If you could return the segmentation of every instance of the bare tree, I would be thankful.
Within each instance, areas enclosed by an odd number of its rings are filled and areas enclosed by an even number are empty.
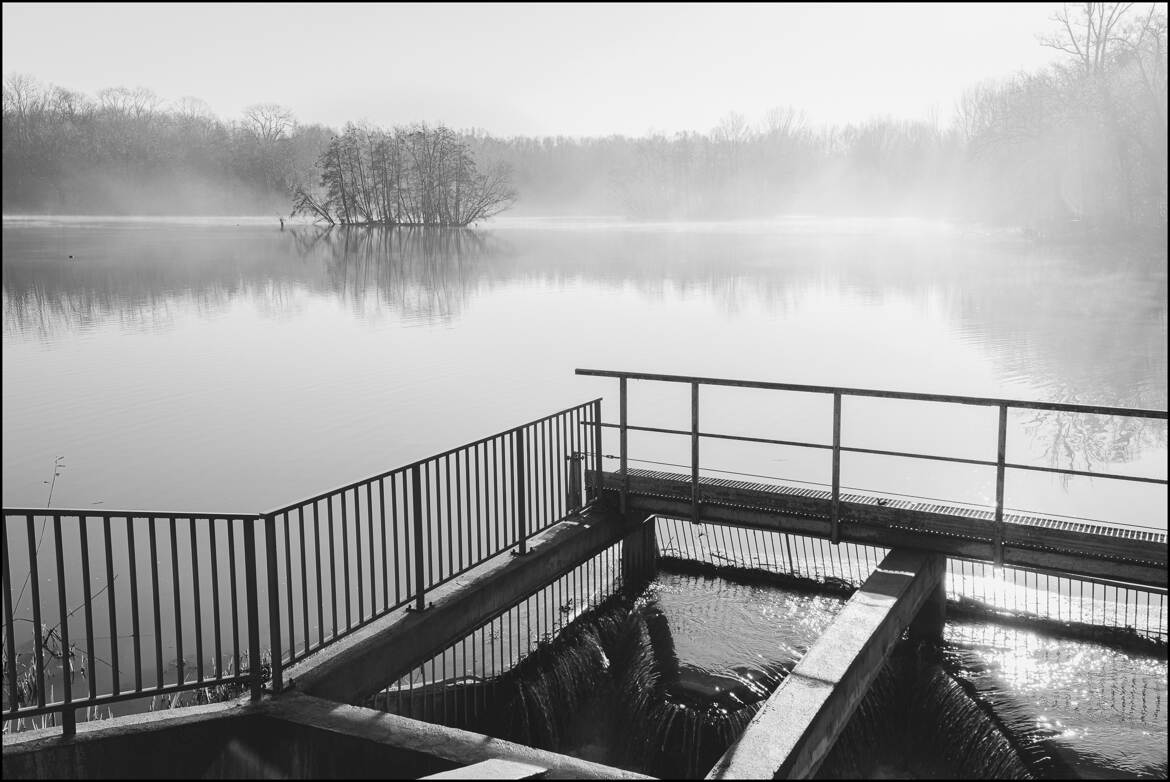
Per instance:
[[[272,143],[284,137],[296,125],[293,113],[287,108],[274,103],[260,103],[246,107],[244,115],[244,124],[265,143]]]

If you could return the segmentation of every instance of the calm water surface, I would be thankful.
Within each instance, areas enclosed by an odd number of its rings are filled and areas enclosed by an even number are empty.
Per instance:
[[[281,231],[267,220],[126,220],[5,219],[3,230],[3,503],[44,505],[55,456],[66,457],[51,500],[55,506],[255,512],[287,503],[597,396],[605,396],[606,418],[616,419],[616,382],[573,375],[580,366],[1166,409],[1166,253],[1043,247],[938,225],[903,221],[641,224],[594,221],[500,221],[487,230],[430,232],[291,228]],[[1009,459],[1165,477],[1166,427],[1092,417],[1019,414],[1010,420]],[[874,400],[845,401],[844,443],[994,459],[995,410]],[[1166,528],[1164,487],[1027,474],[1008,476],[1007,505]],[[734,389],[703,391],[701,414],[704,430],[825,442],[832,422],[829,398]],[[994,495],[994,470],[846,454],[842,474],[846,485],[980,503]],[[704,443],[703,466],[795,480],[827,481],[830,466],[822,451]],[[631,383],[631,423],[687,428],[689,391],[685,386]],[[649,435],[630,438],[633,457],[686,466],[688,441]]]

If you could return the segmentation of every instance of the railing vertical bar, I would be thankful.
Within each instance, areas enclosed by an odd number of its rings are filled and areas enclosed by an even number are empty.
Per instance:
[[[620,448],[619,452],[620,462],[619,468],[621,480],[620,505],[620,511],[623,515],[627,512],[629,487],[628,460],[628,417],[627,378],[623,376],[619,380],[619,416]]]
[[[418,464],[411,469],[413,515],[412,516],[413,536],[413,550],[409,553],[413,554],[415,599],[415,609],[421,611],[425,609],[425,596],[423,562],[423,522],[422,481],[421,468]]]
[[[237,552],[235,529],[237,519],[230,517],[227,521],[229,577],[233,663],[235,675],[239,676],[241,672],[242,658],[239,637],[239,606]],[[242,533],[245,546],[245,568],[249,562],[254,562],[254,550],[250,557],[248,539],[253,533],[250,521],[242,520],[245,527]],[[245,584],[246,590],[254,590],[254,573],[253,580]],[[256,659],[251,657],[249,665],[256,664]],[[250,599],[249,593],[245,592],[245,601]],[[250,626],[255,623],[250,621]]]
[[[463,569],[465,565],[463,550],[464,533],[463,510],[463,501],[460,495],[460,488],[463,484],[463,472],[460,465],[459,453],[457,451],[454,455],[455,465],[455,493],[457,562],[459,570]],[[466,461],[466,450],[463,455]]]
[[[6,513],[3,518],[3,545],[0,549],[4,606],[5,650],[7,664],[4,671],[10,695],[9,704],[10,711],[15,712],[20,708],[17,684],[17,661],[14,636],[14,613],[9,556],[9,532],[8,517]]]
[[[525,443],[524,428],[516,429],[514,441],[517,509],[516,507],[516,531],[520,555],[527,555],[527,521],[526,517],[527,509],[525,478]]]
[[[385,479],[381,477],[378,481],[379,489],[380,533],[383,585],[383,611],[388,611],[390,607],[389,598],[389,567],[387,559],[387,537],[386,514]]]
[[[245,576],[245,591],[248,645],[248,677],[251,701],[258,701],[262,694],[262,678],[260,648],[260,628],[256,546],[256,537],[260,528],[260,518],[246,519],[243,533]],[[242,665],[238,645],[236,606],[235,565],[234,525],[229,524],[229,541],[232,551],[233,632],[236,649],[236,676],[240,674]]]
[[[559,492],[559,485],[560,469],[555,457],[556,449],[556,419],[550,419],[546,422],[545,453],[542,462],[542,468],[544,475],[543,481],[546,500],[547,515],[540,529],[546,528],[558,520],[557,509],[557,496]]]
[[[369,552],[370,606],[370,618],[377,616],[376,599],[377,592],[376,587],[376,551],[374,533],[374,508],[372,500],[372,481],[366,482],[367,540]]]
[[[325,498],[327,505],[327,522],[329,542],[329,564],[332,624],[333,631],[332,636],[335,640],[338,636],[338,612],[336,568],[335,539],[333,504],[333,494]]]
[[[272,691],[279,694],[283,688],[282,674],[284,645],[282,639],[279,599],[278,572],[278,558],[276,546],[276,521],[275,514],[264,515],[265,528],[265,539],[270,629],[270,636],[272,683]]]
[[[1004,405],[999,405],[996,489],[995,524],[994,529],[994,550],[993,554],[996,567],[1003,567],[1004,527],[1004,499],[1007,425],[1008,407]]]
[[[542,440],[543,451],[541,461],[541,470],[542,474],[541,483],[544,496],[544,505],[545,515],[539,529],[545,529],[557,520],[556,511],[557,478],[559,471],[556,467],[554,456],[554,430],[555,422],[552,418],[543,425],[544,433]]]
[[[500,447],[499,438],[493,437],[490,441],[490,447],[485,455],[485,474],[489,517],[491,521],[490,527],[493,538],[489,551],[489,556],[499,553],[505,547],[507,535],[506,523],[502,516],[499,505],[500,460],[499,455]]]
[[[538,504],[536,529],[543,529],[548,526],[550,513],[549,502],[549,421],[542,421],[536,427],[536,444],[539,449],[536,460],[537,472],[536,487],[542,502]]]
[[[700,446],[699,429],[699,386],[698,382],[691,382],[691,467],[692,495],[692,523],[700,523],[700,502],[699,451]]]
[[[424,559],[426,580],[419,583],[424,590],[430,588],[436,580],[434,559],[437,552],[435,545],[434,517],[431,506],[431,461],[423,462],[421,474],[422,497],[424,512],[420,517],[420,521],[424,520],[423,525],[425,537],[425,555]],[[424,551],[424,547],[420,547],[420,552]]]
[[[440,463],[437,459],[427,460],[425,469],[427,508],[428,550],[430,554],[430,586],[444,578],[443,566],[443,520],[441,516],[441,508],[442,494],[440,489],[441,479]],[[434,475],[432,484],[431,465],[434,464]],[[433,510],[431,503],[432,496],[434,501]]]
[[[43,633],[41,619],[39,569],[37,557],[36,537],[33,516],[26,515],[26,520],[30,569],[30,581],[33,616],[34,638],[34,655],[37,686],[37,708],[43,708],[45,704],[44,684]]]
[[[88,519],[84,514],[80,514],[78,518],[81,549],[82,565],[82,578],[86,639],[86,664],[88,684],[89,698],[96,698],[97,694],[96,687],[95,660],[93,630],[91,574],[88,532]]]
[[[482,482],[480,467],[480,448],[477,443],[472,449],[474,453],[475,510],[476,554],[477,560],[482,561],[483,557],[484,532],[483,525]]]
[[[176,517],[170,517],[168,526],[170,535],[172,572],[172,585],[174,609],[174,618],[176,637],[176,650],[177,684],[181,686],[185,681],[185,662],[183,653],[182,632],[182,623],[178,561],[177,532],[177,521]]]
[[[223,675],[220,594],[220,583],[218,565],[219,556],[218,551],[216,529],[216,518],[209,518],[209,551],[212,587],[213,639],[215,654],[215,679],[222,679]]]
[[[120,694],[119,660],[116,600],[113,567],[113,544],[111,534],[111,520],[110,516],[104,516],[103,521],[108,609],[110,625],[112,694],[116,696]]]
[[[456,573],[457,567],[454,562],[455,538],[456,532],[452,509],[451,453],[443,457],[445,492],[446,503],[444,509],[444,515],[447,523],[448,541],[446,548],[447,558],[447,577]]]
[[[841,435],[841,418],[842,396],[840,392],[833,392],[833,422],[832,479],[831,534],[831,542],[837,544],[840,539],[840,477]]]
[[[284,541],[285,565],[284,569],[285,597],[288,625],[288,640],[287,649],[289,654],[290,662],[294,660],[296,655],[294,611],[295,602],[293,594],[293,574],[291,554],[291,530],[289,522],[288,511],[280,514],[281,525]],[[279,646],[282,655],[285,647],[282,642]],[[279,605],[278,601],[275,605]]]
[[[402,476],[404,482],[405,478],[403,473],[390,475],[391,501],[390,506],[391,510],[392,544],[394,561],[395,605],[398,605],[401,601],[399,570],[403,567],[403,562],[399,555],[399,542],[397,489],[398,477]],[[409,579],[409,569],[405,567],[407,571],[405,575]],[[405,482],[404,484],[404,496],[405,494]]]
[[[204,677],[203,648],[199,569],[197,532],[196,519],[192,516],[189,520],[190,543],[191,548],[194,619],[195,628],[194,632],[196,652],[196,665],[197,681],[202,681]],[[209,525],[212,520],[208,519]]]
[[[351,604],[351,590],[349,574],[349,558],[348,523],[346,504],[346,490],[341,490],[340,495],[342,542],[342,554],[344,586],[344,596],[346,616],[346,630],[350,629],[352,625]]]
[[[156,676],[157,688],[161,690],[164,686],[164,676],[162,649],[162,640],[160,600],[160,593],[158,581],[158,572],[159,564],[157,550],[157,543],[156,516],[147,516],[151,566],[151,579],[153,594],[153,609],[155,648]]]
[[[300,588],[302,600],[302,613],[304,640],[304,655],[308,654],[311,646],[308,601],[309,589],[307,579],[307,557],[309,548],[306,542],[305,529],[304,506],[298,506],[297,510],[298,518],[298,528],[300,547],[299,555],[300,563]]]
[[[533,474],[526,476],[526,485],[529,492],[530,498],[526,514],[527,525],[526,530],[538,529],[542,509],[541,502],[541,492],[542,482],[540,476],[540,426],[537,422],[531,426],[526,434],[525,441],[527,452],[525,461],[526,471]]]
[[[316,578],[315,582],[319,645],[324,646],[323,590],[322,585],[323,571],[321,555],[320,534],[319,501],[314,500],[312,504],[313,516],[314,550],[315,558]]]
[[[353,488],[353,499],[356,577],[354,582],[357,592],[357,624],[361,625],[364,620],[364,584],[362,550],[361,512],[360,507],[360,493],[358,487]]]
[[[591,500],[599,500],[602,494],[601,490],[603,469],[602,408],[600,399],[592,403],[593,429],[593,438],[595,482]]]
[[[569,489],[568,480],[568,474],[563,470],[563,466],[567,461],[571,453],[575,453],[573,446],[573,439],[576,428],[578,410],[572,410],[566,417],[558,419],[559,444],[559,459],[555,462],[559,488],[557,494],[559,509],[558,518],[566,517],[569,512],[567,498]]]
[[[497,544],[493,550],[494,554],[509,548],[508,541],[509,534],[507,521],[504,517],[500,507],[500,494],[506,483],[506,478],[501,475],[500,460],[497,443],[502,443],[504,438],[497,438],[493,443],[493,459],[494,457],[492,488],[497,518]],[[508,456],[504,447],[504,457]]]
[[[63,539],[61,517],[58,513],[53,518],[58,602],[60,622],[58,627],[62,654],[61,660],[63,691],[62,728],[65,737],[75,734],[75,710],[69,706],[73,702],[72,691],[72,658],[69,638],[68,615],[64,561]],[[39,686],[44,688],[44,680],[42,679]]]

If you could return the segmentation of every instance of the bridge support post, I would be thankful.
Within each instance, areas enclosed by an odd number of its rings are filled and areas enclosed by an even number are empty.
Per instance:
[[[946,615],[945,562],[944,557],[942,568],[945,574],[939,578],[930,595],[925,599],[917,615],[908,628],[908,635],[912,640],[927,641],[934,643],[942,641]]]
[[[622,542],[621,567],[623,584],[628,587],[634,587],[642,585],[653,579],[656,574],[657,562],[656,527],[655,517],[650,517],[642,521],[639,527],[624,538]]]

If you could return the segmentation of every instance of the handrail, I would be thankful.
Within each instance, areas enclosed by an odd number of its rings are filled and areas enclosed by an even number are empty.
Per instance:
[[[576,375],[615,378],[619,380],[620,420],[618,424],[600,423],[602,427],[618,427],[620,434],[620,501],[623,512],[628,506],[629,483],[627,434],[630,430],[689,436],[691,440],[692,521],[699,522],[702,501],[699,482],[699,444],[702,437],[831,450],[832,455],[831,510],[831,541],[840,542],[840,458],[842,452],[920,459],[996,467],[996,493],[993,549],[996,566],[1002,565],[1004,538],[1004,498],[1006,470],[1013,469],[1167,485],[1166,479],[1021,464],[1007,461],[1007,417],[1011,408],[1167,420],[1167,411],[935,394],[694,376],[577,368]],[[995,461],[846,446],[841,441],[842,399],[847,396],[970,405],[998,408],[997,455]],[[699,390],[701,386],[737,387],[831,395],[833,400],[832,445],[703,432],[699,428]],[[628,421],[628,380],[690,384],[691,388],[691,430],[630,425]]]
[[[1147,418],[1167,420],[1168,411],[1057,403],[982,397],[905,392],[871,389],[814,385],[677,375],[577,368],[574,373],[578,375],[680,383],[696,383],[703,385],[739,387],[827,394],[839,393],[846,396],[876,397],[915,401],[925,401],[994,407],[1003,406],[1014,408]]]

